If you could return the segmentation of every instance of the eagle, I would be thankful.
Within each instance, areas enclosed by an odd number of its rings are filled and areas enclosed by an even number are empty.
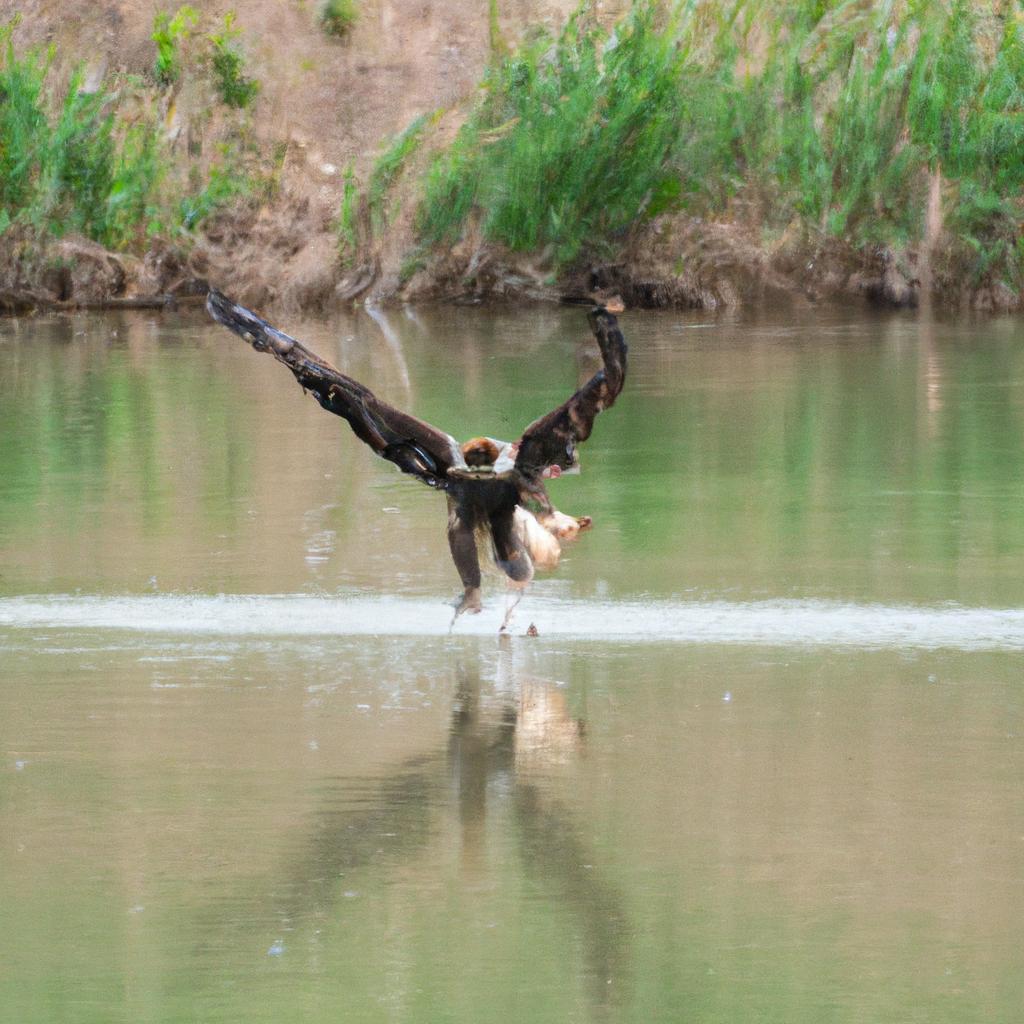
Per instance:
[[[577,445],[589,439],[597,413],[612,406],[624,386],[628,349],[614,313],[623,310],[619,300],[587,301],[589,323],[602,357],[602,368],[562,404],[527,426],[517,440],[509,442],[480,435],[460,444],[449,434],[380,400],[369,388],[342,373],[297,341],[213,288],[207,295],[206,308],[213,319],[247,341],[257,352],[268,352],[287,367],[300,385],[328,411],[346,420],[357,437],[378,455],[433,489],[446,492],[448,511],[447,534],[451,554],[464,589],[455,604],[454,622],[460,614],[480,612],[482,605],[480,553],[489,554],[519,595],[533,577],[535,568],[553,569],[559,561],[562,541],[571,540],[593,524],[589,516],[568,516],[553,507],[543,480],[578,470]],[[507,627],[511,607],[501,628]]]

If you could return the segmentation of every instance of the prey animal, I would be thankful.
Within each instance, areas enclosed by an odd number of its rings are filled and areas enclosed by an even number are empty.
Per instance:
[[[613,404],[624,386],[628,349],[613,312],[606,305],[589,303],[588,319],[602,357],[603,366],[563,404],[531,423],[513,443],[479,436],[460,445],[452,436],[382,401],[363,385],[334,368],[297,341],[214,289],[206,298],[209,315],[261,352],[270,352],[325,409],[345,419],[357,437],[379,455],[432,488],[446,493],[448,508],[447,536],[452,556],[464,589],[455,606],[455,614],[481,611],[481,574],[478,544],[489,547],[495,563],[520,594],[533,577],[535,568],[555,568],[561,553],[561,544],[591,526],[590,516],[567,516],[553,507],[543,479],[578,470],[577,445],[590,437],[596,415]]]

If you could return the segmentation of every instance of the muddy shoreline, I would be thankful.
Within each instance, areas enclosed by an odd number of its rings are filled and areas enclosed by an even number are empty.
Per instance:
[[[817,245],[805,238],[783,238],[768,249],[740,226],[691,218],[662,218],[647,225],[626,242],[615,260],[592,261],[569,272],[554,273],[541,254],[531,257],[487,244],[466,242],[428,256],[417,271],[403,279],[397,258],[378,248],[347,268],[340,267],[329,231],[305,232],[305,244],[295,244],[294,217],[249,217],[226,219],[188,253],[157,245],[140,257],[110,251],[83,239],[65,239],[40,246],[9,247],[0,288],[0,315],[112,308],[162,308],[197,302],[211,284],[255,307],[292,313],[315,313],[354,303],[380,304],[443,301],[477,304],[495,300],[548,301],[598,288],[617,290],[629,308],[739,309],[769,301],[805,306],[857,300],[883,308],[914,308],[927,304],[952,311],[1007,312],[1021,309],[1020,297],[1003,284],[973,287],[963,284],[948,253],[878,248],[857,250],[833,241]],[[284,226],[276,237],[270,224]]]

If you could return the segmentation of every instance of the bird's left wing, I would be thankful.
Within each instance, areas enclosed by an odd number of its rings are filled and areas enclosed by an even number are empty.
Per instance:
[[[270,352],[290,369],[303,389],[312,392],[323,408],[347,420],[355,434],[379,455],[435,489],[447,489],[447,469],[465,465],[459,446],[450,435],[381,401],[366,387],[342,373],[304,347],[301,343],[280,331],[249,310],[233,302],[217,290],[210,289],[205,306],[213,319],[237,334],[259,351]]]
[[[612,405],[621,391],[625,381],[628,348],[615,316],[603,306],[596,306],[587,314],[602,355],[603,367],[595,375],[564,403],[526,428],[518,445],[515,468],[528,479],[534,479],[555,465],[564,470],[573,468],[577,465],[575,447],[589,437],[597,414]]]

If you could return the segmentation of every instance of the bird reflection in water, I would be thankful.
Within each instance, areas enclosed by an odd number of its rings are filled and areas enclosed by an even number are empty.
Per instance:
[[[572,716],[563,692],[552,683],[515,672],[514,652],[505,645],[494,677],[482,683],[481,658],[458,667],[448,743],[436,752],[409,759],[359,789],[354,807],[352,781],[345,781],[345,806],[336,804],[337,794],[327,792],[303,851],[290,866],[291,879],[277,904],[277,916],[294,929],[307,920],[329,918],[361,867],[372,867],[373,872],[407,872],[441,857],[435,841],[451,831],[445,819],[455,817],[459,831],[459,877],[472,891],[485,887],[490,873],[502,869],[493,863],[493,830],[512,827],[515,848],[539,904],[570,923],[583,959],[579,969],[590,1017],[605,1020],[620,1003],[626,988],[629,928],[621,897],[603,875],[597,853],[583,840],[571,806],[552,792],[551,776],[570,767],[584,754],[585,732],[583,722]]]

